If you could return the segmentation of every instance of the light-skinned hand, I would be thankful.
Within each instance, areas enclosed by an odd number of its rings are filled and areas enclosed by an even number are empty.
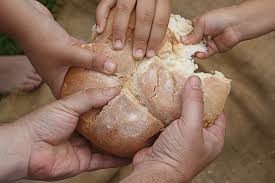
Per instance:
[[[102,33],[106,26],[107,18],[110,12],[111,8],[116,7],[116,11],[113,26],[113,47],[118,50],[122,49],[124,46],[126,38],[126,34],[128,27],[129,21],[132,13],[135,13],[136,17],[136,22],[134,36],[133,51],[133,55],[136,59],[140,59],[144,57],[144,56],[151,57],[155,56],[162,44],[164,38],[166,34],[170,17],[171,8],[171,4],[170,0],[101,0],[98,6],[96,15],[97,29],[97,33]]]
[[[183,105],[181,118],[171,123],[160,135],[152,147],[142,150],[135,155],[133,163],[134,168],[132,174],[123,181],[128,182],[188,182],[198,174],[202,170],[215,160],[221,152],[224,142],[226,123],[224,115],[220,116],[211,127],[205,129],[203,126],[204,104],[202,95],[201,82],[198,77],[193,76],[186,82],[182,97]],[[145,179],[139,179],[139,177],[143,178]]]

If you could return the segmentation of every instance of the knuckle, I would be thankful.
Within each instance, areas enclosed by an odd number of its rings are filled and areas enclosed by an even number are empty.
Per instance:
[[[145,33],[137,33],[135,36],[135,45],[146,45],[147,39],[145,35]]]
[[[199,89],[193,89],[193,91],[189,93],[189,96],[187,96],[189,100],[196,102],[198,102],[204,104],[204,101],[202,95],[202,91]]]
[[[93,96],[93,89],[89,88],[88,89],[84,89],[81,94],[85,96],[85,98],[91,98],[89,97]]]
[[[144,23],[147,24],[152,24],[154,17],[154,13],[150,11],[146,10],[148,11],[146,11],[142,14],[140,18],[138,18],[138,21],[142,21],[143,25]]]
[[[199,34],[195,31],[193,31],[192,34],[196,40],[199,40],[200,38]]]
[[[126,14],[130,14],[131,13],[131,9],[129,4],[126,2],[122,0],[118,1],[117,5],[117,9],[118,11]]]
[[[152,50],[158,51],[160,48],[162,44],[162,41],[164,40],[160,39],[151,39],[149,43],[148,44],[148,50],[154,49]]]
[[[154,26],[157,28],[161,29],[166,30],[168,26],[168,21],[164,19],[158,19],[160,20],[156,20],[154,23]]]
[[[96,55],[95,57],[91,57],[93,58],[88,62],[88,68],[93,69],[95,66],[95,60],[97,60],[97,59]]]
[[[112,2],[115,0],[101,0],[102,2],[109,6],[114,3]]]
[[[116,23],[113,25],[113,29],[112,32],[113,30],[113,35],[117,37],[122,37],[123,33],[123,29],[120,24]]]
[[[199,26],[198,25],[200,26],[203,25],[205,21],[204,16],[198,16],[200,17],[196,17],[193,22],[195,26]]]

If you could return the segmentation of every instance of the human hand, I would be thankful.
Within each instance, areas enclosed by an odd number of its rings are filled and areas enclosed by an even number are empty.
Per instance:
[[[201,82],[198,78],[194,76],[187,80],[183,93],[183,105],[181,118],[175,121],[162,132],[152,147],[142,150],[135,155],[133,162],[134,169],[131,175],[123,181],[128,182],[134,182],[138,180],[141,182],[149,182],[148,180],[159,182],[188,182],[204,168],[210,164],[221,152],[224,142],[226,122],[225,118],[223,115],[219,117],[211,127],[204,129],[203,126],[203,121],[204,107],[201,86]],[[143,177],[142,181],[139,177]]]
[[[83,67],[87,69],[95,70],[107,74],[112,74],[116,68],[116,64],[108,58],[101,55],[97,55],[81,47],[82,41],[72,37],[56,22],[48,10],[36,0],[26,0],[19,3],[25,3],[25,6],[22,5],[22,9],[25,9],[31,12],[29,20],[33,23],[28,28],[32,30],[22,30],[18,39],[22,45],[27,56],[39,74],[46,82],[50,87],[53,93],[57,98],[60,97],[60,92],[66,73],[70,67]],[[25,19],[28,19],[27,14]]]
[[[256,38],[263,35],[275,30],[275,22],[273,18],[275,15],[274,7],[275,5],[275,0],[266,0],[262,1],[256,0],[252,0],[248,1],[245,1],[238,5],[230,7],[222,8],[210,11],[199,16],[193,19],[193,24],[194,28],[193,32],[186,36],[181,39],[183,43],[188,44],[192,44],[200,42],[204,37],[207,43],[208,52],[204,53],[197,53],[195,57],[202,58],[206,58],[217,53],[224,52],[232,48],[242,41],[251,39]]]
[[[134,58],[139,59],[143,58],[144,56],[151,57],[155,56],[162,44],[164,38],[166,34],[170,16],[171,9],[170,0],[101,0],[98,6],[96,15],[97,29],[97,33],[102,33],[106,26],[107,18],[110,12],[110,8],[116,7],[116,11],[113,26],[113,47],[118,50],[122,49],[124,46],[126,38],[126,34],[131,15],[135,10],[136,16],[136,22],[134,36],[133,50],[133,54]]]
[[[5,159],[0,166],[1,171],[0,176],[0,180],[6,181],[1,175],[5,175],[5,171],[9,171],[9,166],[13,171],[6,178],[10,179],[17,178],[17,179],[24,178],[40,180],[59,180],[71,177],[85,171],[91,171],[99,169],[115,167],[123,165],[129,161],[127,160],[93,152],[94,151],[90,144],[82,137],[74,132],[80,115],[92,108],[97,108],[102,106],[115,97],[119,93],[119,89],[115,88],[109,88],[105,89],[88,89],[62,99],[48,105],[34,112],[33,112],[13,123],[13,129],[9,125],[0,128],[1,135],[0,144],[1,149],[0,159]],[[22,159],[21,163],[17,164],[12,162],[18,162],[18,160]],[[1,158],[3,152],[6,156]]]
[[[217,53],[224,52],[232,48],[236,45],[242,40],[240,36],[241,36],[240,31],[239,33],[238,27],[241,22],[240,17],[233,13],[235,11],[235,7],[231,7],[227,8],[223,8],[215,10],[210,11],[198,17],[194,18],[193,23],[194,28],[192,32],[188,35],[181,38],[181,41],[185,44],[194,44],[200,42],[204,37],[207,45],[207,52],[200,52],[196,53],[196,57],[201,58],[206,58],[213,55]]]

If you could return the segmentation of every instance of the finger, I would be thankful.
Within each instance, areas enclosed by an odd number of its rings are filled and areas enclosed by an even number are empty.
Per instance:
[[[29,75],[28,78],[29,79],[41,82],[42,80],[42,79],[39,75],[34,73],[34,74]]]
[[[152,154],[152,147],[147,147],[149,148],[145,148],[137,152],[134,157],[132,163],[134,169],[138,164],[139,164],[144,161],[144,160],[148,155]]]
[[[219,52],[223,52],[227,51],[237,45],[240,41],[241,40],[239,36],[235,33],[233,29],[225,29],[221,34],[217,35],[213,38]]]
[[[136,26],[134,35],[133,54],[134,58],[139,59],[143,58],[145,54],[147,45],[149,38],[154,18],[155,11],[156,5],[157,0],[140,0],[137,2],[136,13]],[[147,4],[146,5],[146,6],[143,5]]]
[[[68,60],[71,60],[70,66],[75,67],[81,67],[92,70],[100,72],[107,74],[113,74],[115,71],[117,66],[115,62],[114,62],[110,59],[109,58],[102,55],[97,55],[92,52],[91,51],[80,47],[76,46],[72,48],[68,55]]]
[[[224,145],[224,141],[226,125],[226,119],[224,115],[222,115],[218,117],[218,118],[211,127],[204,129],[204,140],[205,144],[208,149],[209,152],[212,152],[211,155],[213,157],[213,161],[217,156],[219,154],[220,154]]]
[[[126,158],[119,158],[106,155],[100,154],[93,154],[92,157],[89,168],[90,171],[92,171],[100,169],[113,168],[118,167],[129,164],[130,162],[130,160]]]
[[[117,95],[118,95],[120,91],[119,89],[115,87],[110,87],[112,88],[98,89],[87,89],[79,92],[73,95],[63,98],[60,102],[64,107],[65,109],[70,110],[67,112],[71,112],[77,116],[93,108],[97,108],[105,105]]]
[[[182,43],[187,44],[193,44],[197,43],[201,41],[204,35],[205,23],[205,21],[203,17],[197,17],[193,20],[193,24],[194,28],[192,32],[188,35],[186,36],[182,36],[181,39]]]
[[[21,86],[17,87],[21,89],[22,89],[22,91],[26,92],[30,92],[36,88],[40,85],[40,83],[37,83],[33,84],[25,84]]]
[[[30,80],[26,80],[23,84],[25,84],[23,85],[27,87],[28,86],[39,86],[41,83],[41,81],[39,81],[28,79]]]
[[[200,52],[196,53],[196,57],[202,59],[207,58],[219,52],[218,48],[217,48],[216,44],[213,40],[209,40],[208,42],[207,40],[207,52]]]
[[[116,4],[117,0],[101,0],[97,7],[96,12],[96,29],[97,33],[102,33],[105,29],[107,21],[108,15],[109,17],[110,9],[113,8]]]
[[[226,123],[226,119],[224,114],[220,115],[215,121],[214,123],[211,127],[204,129],[209,132],[216,137],[218,141],[219,141],[223,144],[224,139],[225,135]]]
[[[183,97],[182,116],[181,118],[182,124],[185,123],[184,125],[188,130],[193,131],[197,131],[201,133],[202,135],[203,123],[204,105],[202,92],[201,85],[201,80],[196,76],[191,76],[186,82],[183,93]]]
[[[120,50],[121,49],[124,47],[125,39],[126,39],[126,35],[128,28],[129,22],[131,15],[132,12],[136,4],[136,0],[118,0],[116,8],[116,13],[114,18],[113,29],[113,45],[114,49]]]
[[[118,167],[124,165],[130,164],[130,160],[125,158],[118,158],[110,156],[92,152],[91,145],[82,137],[78,135],[73,135],[70,140],[71,143],[74,149],[74,151],[78,157],[79,161],[79,166],[80,172],[85,171],[89,171],[106,168],[111,168]]]
[[[165,37],[167,31],[168,25],[170,18],[171,9],[170,0],[157,0],[157,4],[155,12],[155,15],[151,32],[147,50],[146,56],[150,58],[155,56],[158,51],[160,48]]]
[[[83,171],[87,171],[87,169],[89,166],[90,161],[92,154],[90,144],[88,141],[78,134],[76,133],[74,133],[69,140],[79,161],[79,171],[81,171],[76,173],[79,173]]]

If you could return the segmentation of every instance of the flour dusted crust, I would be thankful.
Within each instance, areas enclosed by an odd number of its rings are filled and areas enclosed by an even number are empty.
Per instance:
[[[92,35],[93,42],[82,46],[96,53],[100,53],[109,57],[119,65],[117,71],[113,76],[109,76],[99,73],[79,68],[71,68],[65,79],[62,91],[62,96],[66,96],[87,88],[100,88],[116,86],[122,89],[122,93],[101,109],[93,109],[81,116],[77,130],[94,144],[106,152],[123,157],[129,157],[142,148],[151,144],[154,136],[160,132],[174,120],[179,118],[181,113],[181,95],[186,79],[193,75],[199,76],[202,81],[202,85],[205,111],[203,123],[205,127],[211,126],[215,120],[222,112],[228,95],[230,91],[230,80],[225,78],[221,72],[215,72],[214,74],[200,73],[194,73],[198,67],[194,62],[193,54],[199,51],[204,52],[206,48],[203,42],[195,45],[183,45],[180,41],[180,36],[186,35],[192,31],[192,25],[190,21],[185,19],[178,15],[171,15],[168,31],[162,47],[157,56],[151,59],[145,58],[140,61],[136,61],[132,56],[132,38],[135,19],[132,17],[127,35],[126,47],[120,51],[115,51],[112,49],[111,36],[111,27],[113,19],[113,11],[108,19],[107,26],[105,32],[99,35],[94,31]]]

